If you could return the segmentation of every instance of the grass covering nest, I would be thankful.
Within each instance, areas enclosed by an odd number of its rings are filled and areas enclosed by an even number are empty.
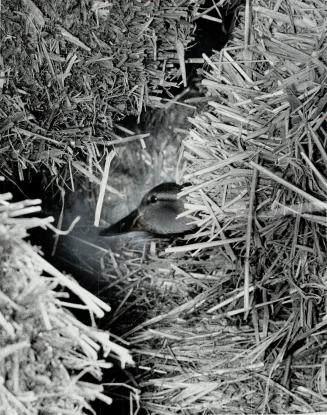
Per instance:
[[[103,355],[111,357],[119,361],[122,366],[134,364],[128,350],[109,340],[109,333],[96,328],[95,322],[91,327],[80,322],[68,309],[87,310],[93,322],[111,309],[108,305],[84,289],[72,278],[61,273],[44,259],[38,249],[24,240],[30,229],[37,227],[51,227],[52,218],[41,219],[33,216],[40,210],[40,200],[28,200],[20,202],[11,202],[11,193],[0,194],[0,241],[1,263],[0,296],[0,413],[13,415],[49,413],[94,413],[90,405],[91,400],[99,399],[109,405],[112,398],[103,393],[104,388],[100,383],[103,369],[111,368],[112,364],[100,357],[99,351],[103,349]],[[75,295],[77,299],[71,301],[71,294]],[[136,402],[138,391],[134,390],[134,395]]]
[[[193,126],[183,144],[184,162],[180,173],[184,180],[193,183],[181,193],[187,197],[187,213],[199,227],[198,233],[186,236],[188,243],[178,243],[168,247],[164,274],[158,262],[154,267],[153,281],[169,280],[172,289],[162,293],[162,309],[130,333],[147,373],[143,382],[146,391],[143,395],[144,405],[150,413],[161,414],[175,413],[212,414],[322,413],[326,412],[326,269],[327,186],[326,81],[326,7],[321,1],[256,1],[246,2],[240,13],[240,22],[235,31],[233,39],[222,51],[210,57],[204,56],[205,62],[203,85],[207,87],[207,96],[185,100],[190,104],[208,102],[207,109],[189,120]]]
[[[181,71],[185,71],[184,50],[191,41],[195,25],[193,19],[201,1],[154,1],[125,0],[114,2],[84,1],[80,4],[73,0],[48,2],[24,0],[2,2],[1,12],[2,28],[0,42],[1,53],[0,110],[1,153],[7,153],[1,160],[1,170],[6,176],[14,174],[20,180],[28,179],[27,168],[40,172],[44,166],[49,170],[54,181],[72,187],[76,167],[73,162],[81,161],[87,168],[100,167],[95,161],[101,160],[108,146],[117,145],[124,142],[114,129],[115,122],[132,113],[139,117],[146,106],[160,105],[160,96],[180,83]]]

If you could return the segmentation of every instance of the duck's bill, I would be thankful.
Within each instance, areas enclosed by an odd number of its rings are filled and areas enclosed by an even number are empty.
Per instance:
[[[100,236],[104,236],[109,237],[122,234],[129,232],[131,232],[137,230],[137,210],[133,210],[130,214],[114,224],[106,228],[101,230],[99,233]]]

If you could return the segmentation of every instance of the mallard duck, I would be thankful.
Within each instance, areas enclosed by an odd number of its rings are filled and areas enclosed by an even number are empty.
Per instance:
[[[138,208],[134,210],[127,216],[107,228],[103,229],[99,232],[100,236],[110,237],[121,234],[134,231],[140,231],[147,232],[153,235],[162,236],[176,235],[186,233],[194,229],[194,225],[190,224],[190,220],[186,217],[178,217],[184,210],[184,201],[178,197],[178,193],[182,190],[182,186],[172,182],[167,182],[158,185],[151,189],[143,198]]]

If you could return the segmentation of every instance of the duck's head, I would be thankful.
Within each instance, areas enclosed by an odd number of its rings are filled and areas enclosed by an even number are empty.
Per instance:
[[[154,235],[165,236],[181,234],[185,233],[194,229],[194,225],[190,224],[190,220],[186,217],[177,218],[184,210],[184,200],[177,197],[179,192],[182,190],[182,186],[172,182],[167,182],[159,185],[150,190],[143,198],[138,208],[132,212],[127,216],[111,226],[100,231],[100,236],[112,236],[128,232],[137,231],[144,231]]]

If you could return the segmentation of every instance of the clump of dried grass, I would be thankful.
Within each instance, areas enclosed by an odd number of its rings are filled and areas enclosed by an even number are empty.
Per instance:
[[[73,163],[83,163],[82,167],[90,172],[101,170],[99,162],[104,154],[103,148],[127,142],[114,129],[115,122],[129,114],[139,116],[147,105],[160,105],[160,96],[170,88],[179,85],[181,74],[185,72],[184,50],[191,41],[194,28],[193,18],[202,0],[178,1],[142,2],[138,0],[126,0],[114,2],[92,1],[77,4],[74,0],[47,2],[25,0],[21,1],[3,1],[1,8],[2,25],[0,71],[0,111],[1,153],[6,152],[6,158],[1,157],[1,171],[8,175],[13,173],[22,180],[27,177],[26,168],[41,170],[44,165],[49,170],[53,179],[74,189],[74,172],[82,170]]]
[[[309,413],[326,411],[326,286],[327,252],[326,240],[327,176],[326,91],[327,59],[324,43],[326,36],[326,9],[323,2],[307,0],[300,2],[255,0],[247,3],[233,40],[225,49],[206,60],[203,83],[207,88],[208,110],[190,119],[193,127],[183,145],[185,164],[181,166],[183,180],[193,183],[182,192],[188,198],[187,211],[199,228],[197,233],[186,238],[192,243],[169,247],[166,251],[175,256],[161,257],[146,273],[154,285],[162,283],[162,294],[156,314],[131,332],[129,337],[137,347],[144,373],[143,384],[147,391],[143,396],[143,403],[150,413],[165,414],[181,411],[194,414],[267,413]]]
[[[94,413],[89,403],[97,398],[110,405],[112,399],[103,393],[101,382],[103,369],[113,366],[98,355],[102,348],[104,357],[109,355],[120,362],[122,366],[133,364],[132,358],[127,350],[110,340],[108,332],[97,330],[95,323],[91,327],[81,323],[68,309],[87,310],[92,321],[105,315],[111,309],[108,305],[81,287],[70,277],[61,273],[46,261],[37,249],[24,240],[29,229],[41,226],[51,227],[52,217],[44,219],[27,216],[40,211],[40,200],[29,200],[11,204],[11,194],[0,194],[0,241],[1,263],[0,292],[0,413],[5,414],[73,413],[80,414],[87,412]],[[71,302],[69,292],[74,293],[81,302]],[[137,401],[137,392],[134,388],[133,395]]]

